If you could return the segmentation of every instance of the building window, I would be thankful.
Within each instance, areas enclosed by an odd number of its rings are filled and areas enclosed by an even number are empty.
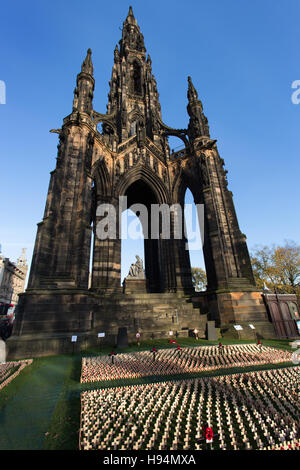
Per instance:
[[[134,121],[132,123],[131,121],[130,128],[130,132],[129,137],[134,136],[132,135],[136,135],[137,131],[137,123],[138,122]]]
[[[135,94],[141,95],[142,93],[142,85],[141,68],[139,64],[135,61],[133,64],[132,79],[132,92]]]

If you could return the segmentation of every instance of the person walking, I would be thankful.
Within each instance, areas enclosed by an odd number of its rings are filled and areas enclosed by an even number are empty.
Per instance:
[[[114,364],[114,360],[115,352],[114,351],[110,351],[112,352],[108,355],[111,356],[112,360],[112,364]]]
[[[156,353],[157,353],[157,349],[154,345],[152,349],[153,357],[153,361],[155,361]]]

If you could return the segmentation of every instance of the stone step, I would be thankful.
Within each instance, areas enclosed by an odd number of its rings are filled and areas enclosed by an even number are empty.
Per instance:
[[[131,304],[149,304],[156,305],[154,304],[168,305],[182,305],[191,306],[193,309],[193,304],[189,298],[185,297],[179,297],[175,294],[125,294],[121,294],[117,296],[105,297],[101,298],[101,304],[122,304],[126,305]]]
[[[191,297],[185,297],[179,296],[173,293],[160,294],[158,293],[144,293],[142,294],[122,294],[122,297],[126,299],[143,300],[157,300],[155,301],[164,300],[168,300],[185,301],[189,299]]]
[[[249,279],[244,277],[242,278],[230,278],[228,281],[228,283],[229,287],[237,289],[250,288],[253,290],[253,286],[250,283]]]
[[[40,278],[40,287],[51,288],[63,288],[76,287],[75,285],[75,281],[69,277],[63,276],[44,276]]]

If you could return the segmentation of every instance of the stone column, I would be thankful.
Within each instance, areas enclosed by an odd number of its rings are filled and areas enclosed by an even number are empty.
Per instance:
[[[120,232],[119,209],[119,204],[116,199],[110,198],[109,202],[115,210],[110,212],[108,207],[105,211],[105,205],[109,201],[98,195],[97,202],[97,207],[103,205],[103,209],[96,213],[96,218],[94,244],[93,266],[92,275],[92,289],[105,293],[116,292],[121,292],[121,243]],[[104,240],[101,235],[103,227],[107,226],[108,223],[113,231]]]

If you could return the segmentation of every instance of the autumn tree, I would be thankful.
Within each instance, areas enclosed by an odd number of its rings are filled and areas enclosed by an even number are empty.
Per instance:
[[[296,294],[300,299],[300,246],[292,241],[286,241],[284,246],[259,247],[254,250],[251,257],[252,266],[257,285],[260,289],[265,286],[274,291]]]
[[[192,268],[191,269],[192,275],[192,279],[193,285],[195,289],[197,292],[206,290],[207,280],[206,274],[204,270],[202,268],[198,267],[194,267]]]

